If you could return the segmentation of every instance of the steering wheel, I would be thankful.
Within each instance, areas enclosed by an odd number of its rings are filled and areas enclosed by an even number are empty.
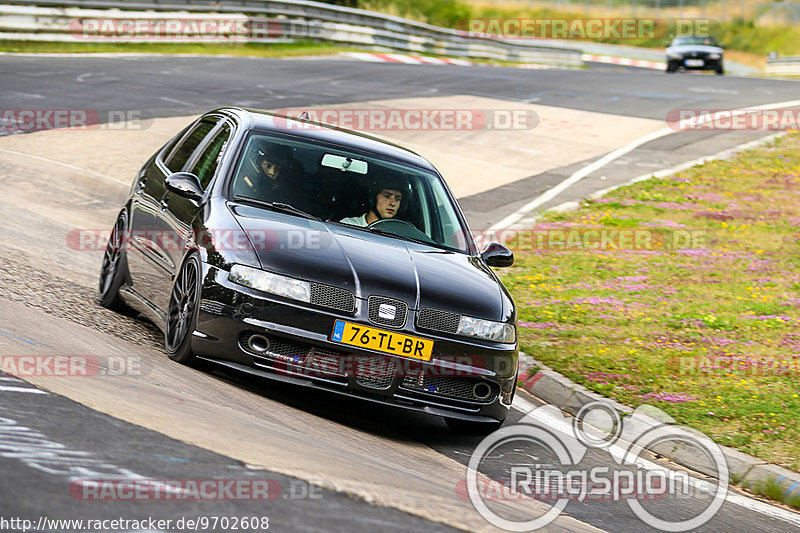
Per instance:
[[[380,219],[368,225],[368,229],[374,228],[393,233],[402,237],[406,237],[432,243],[436,243],[430,237],[420,230],[413,224],[405,220],[393,218]]]
[[[379,219],[372,223],[367,226],[368,228],[379,227],[388,231],[393,231],[401,228],[404,226],[408,226],[414,230],[419,231],[414,225],[407,221],[401,219],[389,218],[385,218],[383,219]],[[397,226],[397,228],[393,228],[392,226]]]

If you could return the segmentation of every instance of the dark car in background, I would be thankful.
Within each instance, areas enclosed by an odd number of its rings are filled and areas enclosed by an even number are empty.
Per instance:
[[[511,297],[490,267],[512,265],[514,255],[498,243],[478,251],[458,204],[439,173],[427,160],[404,148],[351,131],[259,111],[225,108],[206,113],[157,151],[140,170],[111,233],[102,266],[99,287],[99,303],[112,309],[126,303],[151,319],[164,331],[168,357],[185,364],[201,360],[249,373],[444,417],[453,430],[486,431],[499,427],[510,409],[516,386],[518,355],[516,309]],[[389,216],[365,226],[352,222],[375,208],[376,194],[387,188],[395,191]]]
[[[666,60],[667,64],[666,71],[672,73],[680,69],[691,70],[712,70],[719,75],[724,74],[723,47],[711,36],[686,35],[675,37],[666,49]]]

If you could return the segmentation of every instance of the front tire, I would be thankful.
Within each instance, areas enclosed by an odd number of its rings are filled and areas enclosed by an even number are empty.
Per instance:
[[[198,255],[194,253],[187,258],[176,277],[170,297],[165,332],[165,348],[170,359],[180,363],[189,365],[195,362],[195,355],[191,349],[192,334],[195,330],[199,306],[202,268]]]
[[[103,259],[98,286],[98,302],[104,307],[114,310],[118,310],[123,306],[119,291],[127,276],[127,265],[126,252],[128,223],[127,212],[123,211],[118,217],[113,228],[107,244]]]

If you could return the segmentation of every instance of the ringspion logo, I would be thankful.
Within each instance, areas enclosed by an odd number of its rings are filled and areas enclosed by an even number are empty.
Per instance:
[[[489,435],[475,448],[468,465],[466,479],[455,486],[457,496],[470,501],[481,516],[494,526],[507,531],[522,532],[538,530],[552,523],[571,502],[613,501],[624,502],[642,522],[657,530],[675,532],[694,530],[709,521],[724,504],[728,489],[729,472],[726,459],[718,445],[701,433],[678,425],[665,413],[652,406],[641,406],[624,419],[608,402],[596,401],[583,406],[571,420],[552,405],[544,405],[531,411],[517,424],[502,428]],[[699,457],[704,457],[716,481],[692,478],[686,471],[669,469],[647,459],[649,452],[678,447]],[[680,516],[664,516],[654,511],[647,503],[667,498],[692,499],[693,508]],[[513,519],[496,512],[491,501],[523,502]],[[595,461],[582,462],[589,449],[599,453],[607,452],[610,459],[608,466],[598,466]],[[545,507],[523,505],[532,500],[553,503]],[[491,480],[481,472],[493,472]]]

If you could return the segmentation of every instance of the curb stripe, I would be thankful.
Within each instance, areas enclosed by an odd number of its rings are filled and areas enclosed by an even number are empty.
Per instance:
[[[657,69],[661,70],[666,68],[666,63],[664,62],[644,60],[613,56],[590,54],[582,54],[581,58],[585,61],[638,67],[643,68]]]
[[[37,394],[47,394],[46,392],[36,388],[22,387],[4,386],[0,386],[0,392],[17,392]]]
[[[497,65],[492,64],[476,63],[469,60],[453,58],[443,58],[428,56],[417,56],[389,53],[346,52],[341,55],[362,61],[402,64],[419,64],[467,66],[496,67]],[[538,64],[534,63],[512,65],[511,68],[534,69],[547,69],[558,68],[551,65]],[[572,67],[564,66],[560,68],[568,69]]]

